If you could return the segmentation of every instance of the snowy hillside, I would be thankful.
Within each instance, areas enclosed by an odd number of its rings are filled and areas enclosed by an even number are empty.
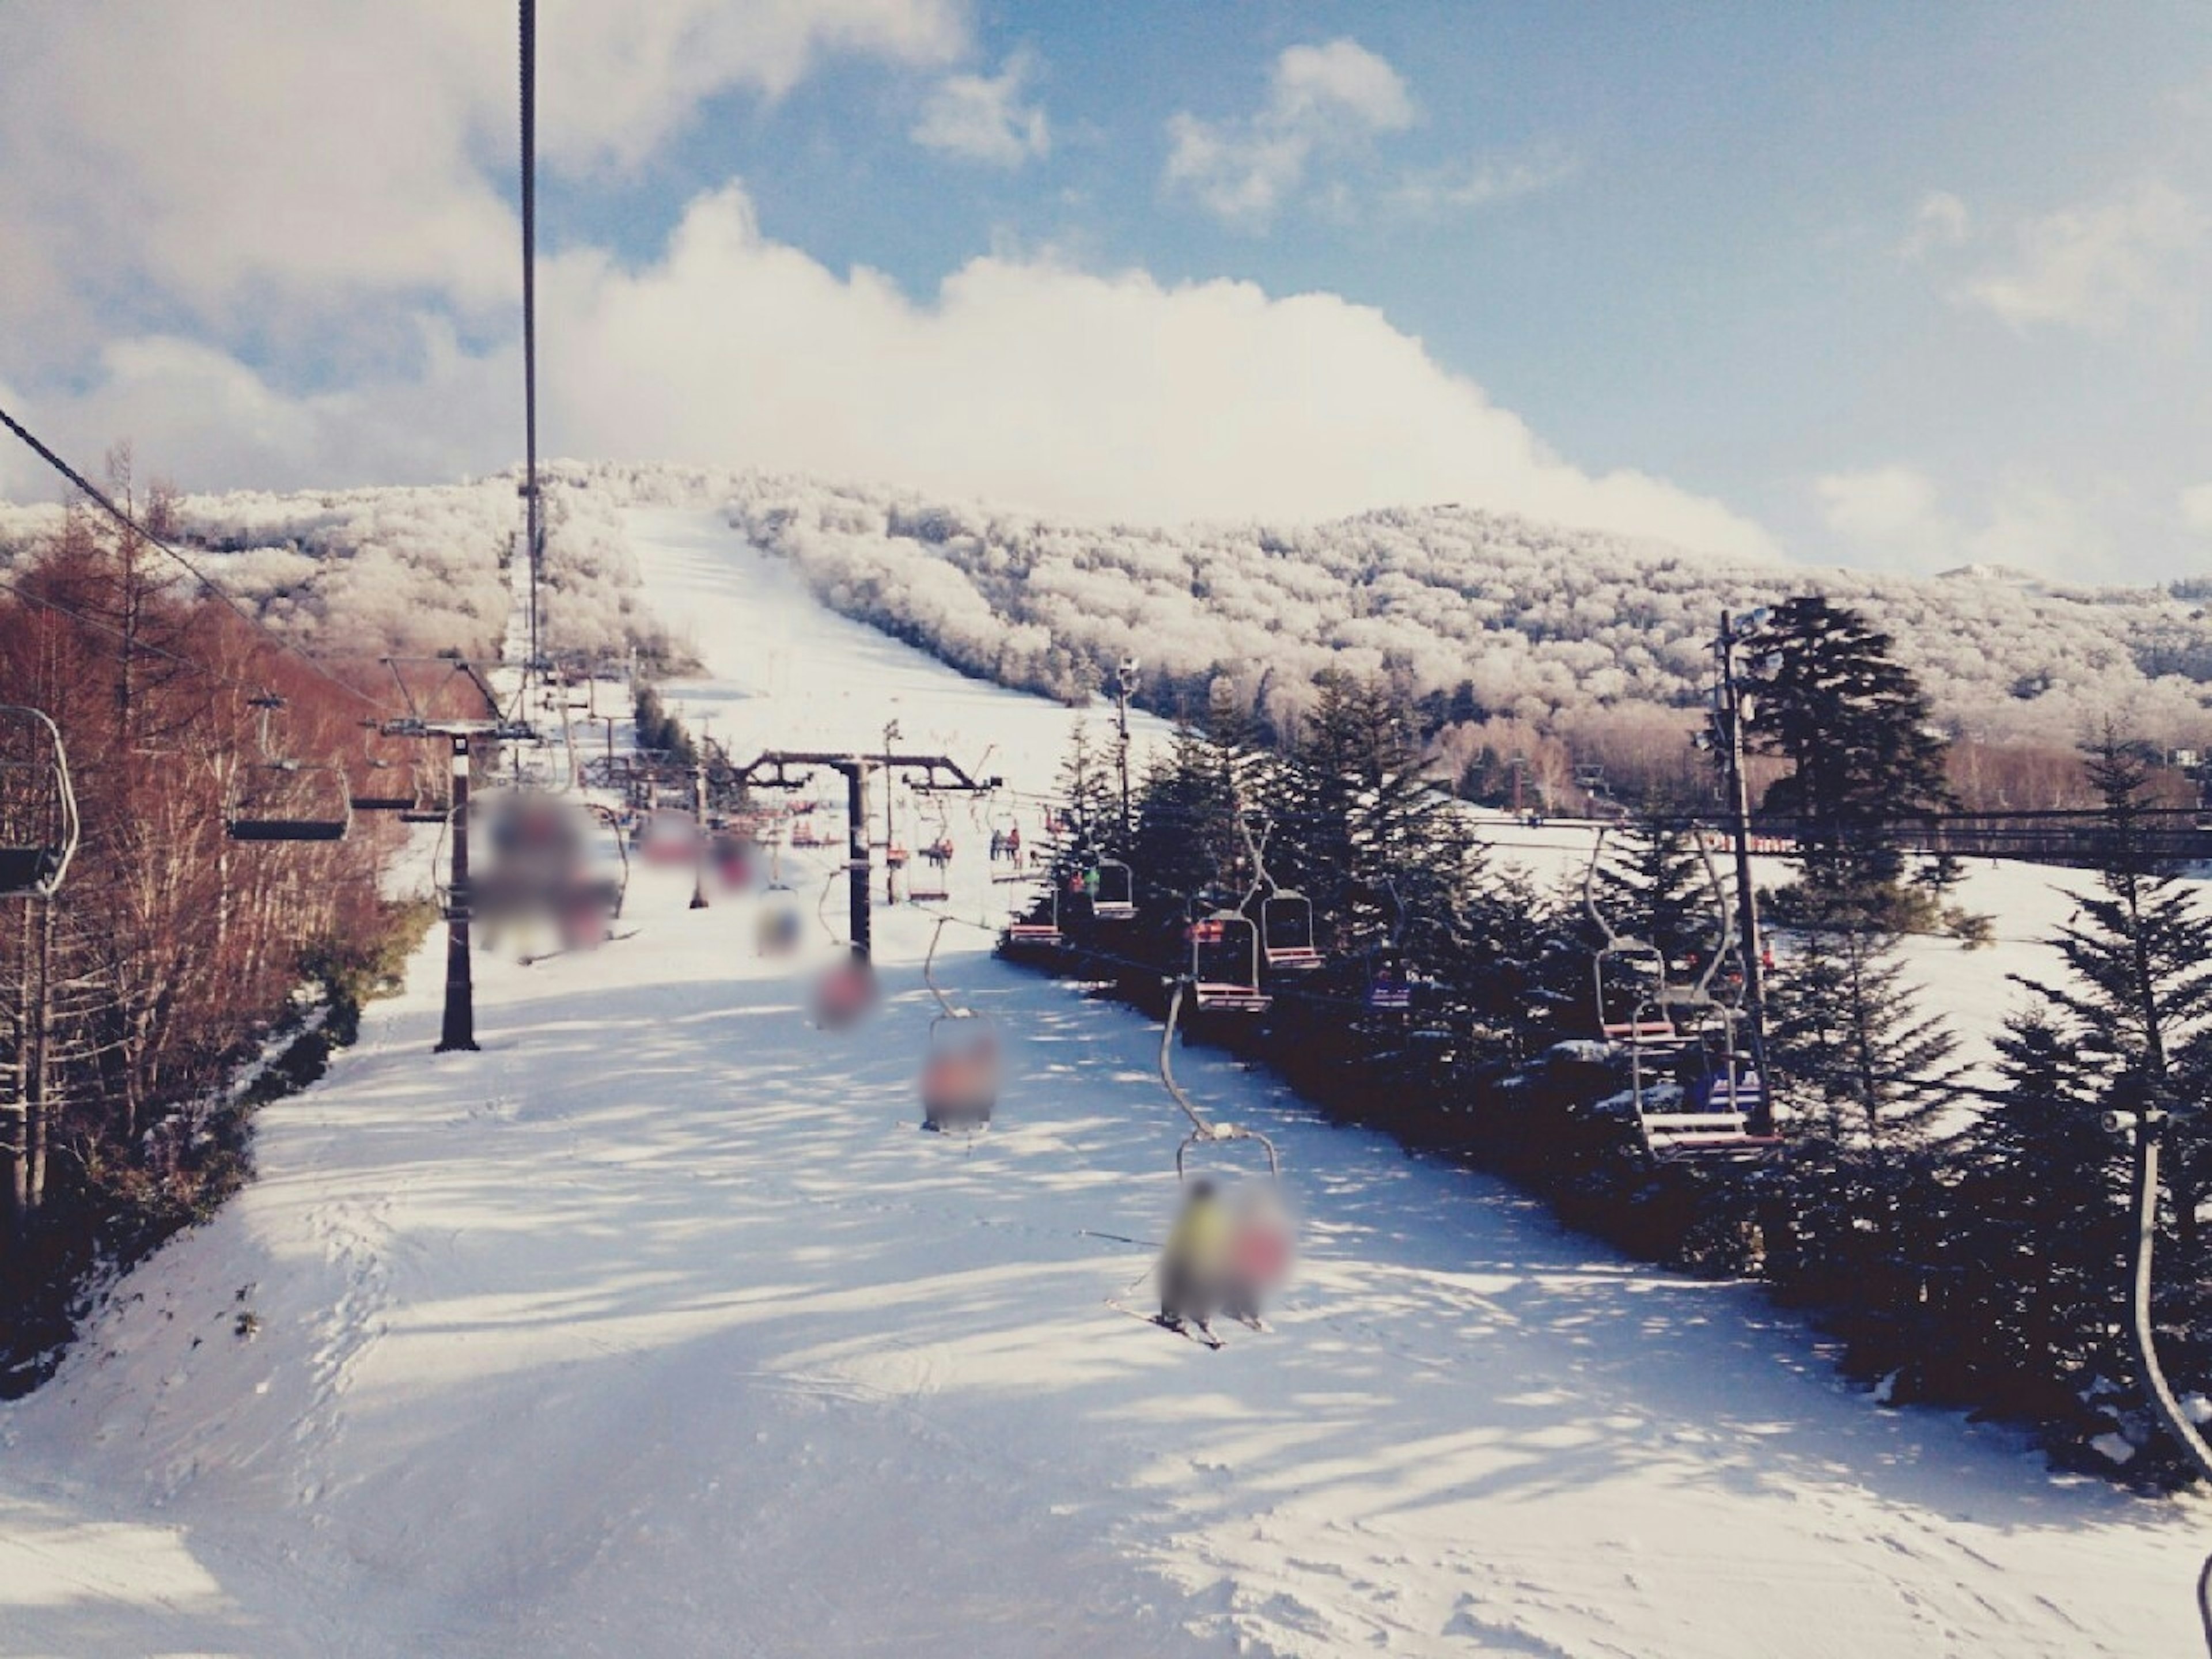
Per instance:
[[[1814,590],[1866,611],[1923,681],[1941,720],[1988,742],[2070,743],[2105,718],[2157,740],[2201,746],[2212,666],[2212,629],[2199,602],[2157,590],[2062,587],[1978,570],[1925,580],[1807,566],[1713,559],[1658,544],[1553,526],[1458,505],[1382,511],[1318,525],[1206,525],[1171,531],[1061,523],[894,492],[750,474],[705,481],[678,473],[682,486],[726,496],[732,522],[793,561],[836,607],[925,642],[952,663],[1016,685],[1055,692],[1083,676],[1097,684],[1131,651],[1166,678],[1198,684],[1223,674],[1280,721],[1305,712],[1312,675],[1326,668],[1400,674],[1416,693],[1450,693],[1465,683],[1482,709],[1559,728],[1620,702],[1702,706],[1717,618]],[[623,468],[598,468],[605,487],[666,489],[668,473],[629,485]]]
[[[947,927],[943,976],[1000,1025],[1009,1053],[999,1123],[973,1145],[920,1133],[914,1085],[933,1007],[918,977],[934,921],[908,906],[877,913],[885,1007],[847,1037],[810,1030],[792,979],[752,953],[754,900],[687,911],[690,877],[643,872],[631,888],[632,939],[530,967],[477,957],[478,1054],[434,1056],[441,937],[323,1084],[261,1118],[258,1182],[129,1278],[51,1384],[0,1415],[0,1653],[70,1655],[752,1655],[1547,1654],[1566,1659],[1865,1659],[1865,1656],[2155,1656],[2191,1650],[2191,1584],[2212,1524],[2202,1503],[2154,1503],[2050,1473],[2010,1435],[1927,1412],[1887,1413],[1833,1375],[1815,1339],[1747,1288],[1677,1279],[1566,1237],[1507,1188],[1322,1121],[1266,1080],[1194,1048],[1177,1064],[1195,1096],[1279,1142],[1304,1253],[1273,1322],[1212,1354],[1105,1306],[1138,1285],[1174,1205],[1177,1120],[1152,1071],[1158,1032],[1130,1012],[993,961],[984,928]],[[691,633],[708,677],[665,690],[729,746],[878,746],[884,723],[1034,793],[1048,787],[1072,719],[1067,709],[992,689],[818,607],[790,562],[749,549],[714,511],[663,507],[627,515],[649,604]],[[1991,1019],[2026,946],[1914,958],[1948,1006]],[[1969,904],[1996,882],[2025,937],[2066,905],[2034,872],[1977,870]],[[955,916],[995,916],[974,818],[953,807]],[[1571,866],[1577,832],[1506,836],[1498,856]],[[829,872],[793,860],[802,894]]]

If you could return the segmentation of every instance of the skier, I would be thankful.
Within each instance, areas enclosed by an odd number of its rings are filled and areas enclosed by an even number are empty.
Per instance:
[[[1022,842],[1018,825],[1008,829],[1006,838],[1006,850],[1008,859],[1018,866],[1020,862]]]
[[[1264,1328],[1261,1316],[1263,1300],[1285,1279],[1291,1263],[1294,1231],[1290,1216],[1272,1188],[1249,1182],[1240,1184],[1227,1204],[1228,1221],[1221,1308],[1232,1317],[1257,1328]]]
[[[1212,1182],[1201,1179],[1193,1183],[1182,1211],[1170,1232],[1158,1267],[1162,1295],[1159,1323],[1180,1330],[1187,1321],[1211,1336],[1210,1316],[1224,1295],[1224,1263],[1230,1233],[1230,1218]]]

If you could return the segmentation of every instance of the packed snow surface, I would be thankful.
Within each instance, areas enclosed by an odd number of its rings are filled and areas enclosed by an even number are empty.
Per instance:
[[[1503,1654],[1646,1659],[2188,1654],[2205,1511],[2053,1476],[2010,1435],[1934,1413],[1886,1410],[1835,1376],[1816,1339],[1748,1288],[1686,1281],[1564,1235],[1506,1188],[1323,1122],[1261,1077],[1191,1048],[1178,1070],[1201,1103],[1276,1137],[1303,1224],[1303,1260],[1265,1334],[1232,1326],[1218,1354],[1121,1315],[1175,1206],[1176,1120],[1153,1074],[1158,1031],[1128,1012],[992,962],[981,928],[947,927],[940,975],[1002,1026],[1010,1054],[997,1126],[972,1142],[920,1133],[914,1081],[933,1007],[918,975],[933,920],[906,906],[877,913],[885,1006],[843,1037],[811,1030],[788,968],[753,955],[753,899],[687,911],[689,878],[647,872],[632,887],[629,939],[532,965],[477,956],[479,1053],[434,1056],[441,938],[321,1085],[264,1113],[256,1184],[125,1280],[50,1385],[0,1415],[0,1651],[13,1655],[851,1655]],[[990,690],[826,612],[708,514],[638,511],[632,525],[654,602],[691,627],[711,678],[671,691],[732,745],[875,747],[885,720],[1039,790],[1067,732],[1068,711]],[[956,915],[995,915],[974,816],[954,805]],[[1994,1006],[2010,948],[1926,961]]]

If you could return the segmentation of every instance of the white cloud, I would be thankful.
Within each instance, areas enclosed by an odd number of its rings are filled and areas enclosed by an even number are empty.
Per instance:
[[[1097,275],[1048,259],[976,258],[920,304],[872,271],[839,275],[760,234],[744,192],[733,187],[695,202],[658,264],[632,271],[591,251],[559,256],[544,270],[544,430],[550,450],[596,457],[755,465],[894,483],[1089,518],[1322,517],[1375,506],[1452,500],[1730,554],[1771,554],[1764,532],[1721,504],[1632,471],[1594,477],[1565,462],[1473,382],[1443,370],[1376,312],[1324,294],[1272,298],[1251,284],[1220,281],[1169,289],[1140,272]],[[109,356],[101,383],[71,404],[46,401],[40,417],[79,454],[135,434],[143,464],[196,486],[432,477],[508,465],[519,446],[518,377],[511,353],[473,358],[433,337],[420,378],[367,386],[342,398],[283,398],[237,365],[157,342]]]
[[[1021,95],[1035,66],[1026,54],[1016,53],[996,78],[968,74],[946,78],[933,90],[910,136],[915,143],[932,149],[996,166],[1012,167],[1049,151],[1050,138],[1047,117],[1041,107],[1021,101]]]
[[[1955,562],[1959,550],[1958,530],[1938,512],[1936,486],[1923,474],[1908,466],[1894,465],[1821,476],[1813,483],[1815,501],[1824,524],[1865,564],[1925,574]]]
[[[2116,576],[2116,551],[2111,534],[2078,501],[2039,479],[2018,474],[2001,479],[1982,503],[1978,523],[1970,523],[1942,510],[1936,486],[1924,473],[1905,465],[1889,465],[1857,471],[1831,474],[1814,480],[1814,494],[1822,520],[1860,566],[1925,575],[1967,563],[2006,566],[2063,581],[2090,582]]]
[[[2014,566],[2072,582],[2110,580],[2118,574],[2112,536],[2075,501],[2039,480],[2014,476],[2002,481],[1990,499],[1988,522],[1966,539],[1966,554],[1972,562]]]
[[[1964,245],[1970,236],[1971,216],[1966,204],[1954,193],[1938,191],[1924,195],[1915,214],[1913,228],[1899,249],[1899,256],[1908,263],[1919,261],[1937,250],[1956,248]]]
[[[91,347],[107,301],[155,294],[167,310],[221,325],[281,325],[303,303],[344,309],[362,294],[434,295],[465,307],[506,307],[517,283],[513,207],[516,62],[512,9],[447,0],[242,0],[215,6],[119,0],[98,7],[0,6],[0,247],[7,249],[8,279],[0,284],[0,333],[13,337],[15,368],[65,361]],[[934,67],[967,49],[961,0],[794,0],[732,6],[721,0],[658,0],[617,7],[590,0],[548,0],[540,15],[539,137],[548,167],[577,168],[635,162],[724,87],[780,95],[825,52],[854,51]]]
[[[2143,314],[2185,325],[2193,316],[2212,243],[2212,219],[2195,199],[2161,182],[2149,180],[2098,204],[2074,207],[2022,222],[2016,230],[2017,258],[2008,268],[1985,275],[1959,291],[1961,300],[1984,307],[2016,330],[2046,323],[2109,336]]]
[[[1415,107],[1399,75],[1387,62],[1346,37],[1320,46],[1297,46],[1285,49],[1278,58],[1273,75],[1267,118],[1282,126],[1308,123],[1332,126],[1348,121],[1371,132],[1403,131],[1416,121]]]
[[[1386,203],[1395,211],[1413,217],[1433,218],[1513,201],[1553,188],[1573,176],[1580,168],[1576,158],[1561,153],[1546,152],[1517,157],[1474,156],[1452,165],[1406,173],[1387,195]]]
[[[1170,146],[1164,181],[1170,190],[1184,190],[1224,222],[1263,229],[1282,203],[1300,186],[1316,155],[1357,148],[1382,134],[1404,131],[1418,120],[1418,112],[1400,76],[1387,62],[1347,38],[1323,45],[1291,46],[1279,54],[1273,70],[1267,104],[1249,119],[1212,122],[1183,111],[1171,117],[1167,128]]]
[[[2212,482],[2184,489],[2179,494],[2178,502],[2184,523],[2193,532],[2212,536]]]

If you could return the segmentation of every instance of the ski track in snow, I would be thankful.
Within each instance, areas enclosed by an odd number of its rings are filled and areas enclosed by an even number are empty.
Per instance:
[[[1133,1014],[991,961],[981,931],[948,929],[945,978],[1001,1024],[1010,1047],[998,1127],[971,1143],[920,1133],[912,1087],[932,1006],[917,974],[931,919],[905,909],[877,912],[885,1007],[843,1037],[807,1029],[802,988],[751,954],[751,901],[687,912],[688,878],[641,870],[631,890],[635,939],[532,966],[477,957],[479,1054],[433,1056],[442,932],[323,1085],[262,1115],[256,1183],[125,1281],[51,1384],[0,1416],[0,1654],[846,1655],[1503,1654],[1573,1659],[2189,1654],[2203,1505],[2156,1504],[2049,1474],[2013,1437],[1934,1413],[1881,1411],[1833,1376],[1815,1338],[1747,1288],[1679,1279],[1564,1234],[1510,1189],[1325,1123],[1263,1077],[1195,1048],[1178,1062],[1194,1095],[1279,1139],[1305,1255],[1266,1335],[1230,1326],[1216,1354],[1110,1312],[1151,1255],[1095,1234],[1157,1238],[1172,1211],[1177,1121],[1152,1073],[1158,1033]],[[641,510],[631,516],[654,603],[691,623],[712,678],[668,692],[732,745],[876,747],[884,722],[1035,790],[1052,778],[1071,714],[971,681],[822,609],[708,514]],[[1921,969],[1980,1030],[2000,1016],[2021,952],[1936,953]],[[1973,896],[2024,933],[2065,914],[2039,872],[1978,871]],[[984,820],[954,805],[956,913],[994,916],[1006,892],[982,883]],[[829,866],[793,860],[805,908]],[[1564,869],[1588,836],[1546,831]]]

